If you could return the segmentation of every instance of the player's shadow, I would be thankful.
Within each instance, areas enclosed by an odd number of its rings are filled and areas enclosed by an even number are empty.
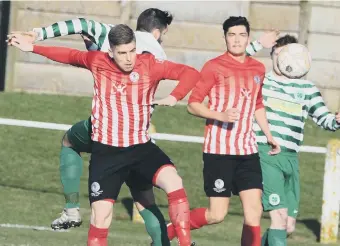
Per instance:
[[[128,213],[130,217],[130,219],[132,219],[133,213],[133,209],[134,203],[133,199],[129,197],[124,197],[126,198],[122,198],[121,202],[123,206],[124,206]]]
[[[321,225],[319,221],[315,219],[303,219],[299,220],[298,218],[297,222],[303,224],[311,231],[312,231],[315,236],[316,236],[317,242],[320,242],[320,237]]]

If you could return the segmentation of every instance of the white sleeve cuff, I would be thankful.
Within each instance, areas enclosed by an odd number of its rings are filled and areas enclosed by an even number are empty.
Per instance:
[[[42,41],[44,40],[43,35],[43,29],[41,28],[35,28],[34,27],[33,32],[37,33],[37,37],[35,41],[35,42],[38,41]]]

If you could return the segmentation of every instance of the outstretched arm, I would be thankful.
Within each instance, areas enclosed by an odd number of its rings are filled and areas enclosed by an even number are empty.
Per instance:
[[[96,44],[95,49],[100,50],[102,45],[108,34],[110,30],[113,25],[97,22],[93,20],[88,20],[84,18],[78,18],[74,19],[65,21],[60,21],[49,26],[45,27],[38,28],[34,28],[33,31],[27,32],[13,31],[8,37],[10,40],[11,35],[18,34],[25,35],[28,41],[32,43],[38,41],[42,41],[51,38],[76,34],[82,34],[83,38],[88,49],[94,50],[91,43]]]
[[[316,86],[310,89],[312,90],[311,93],[309,100],[310,100],[309,109],[309,114],[317,125],[326,130],[333,131],[338,130],[340,127],[340,115],[338,112],[336,115],[331,113],[325,104],[320,92]]]
[[[42,46],[34,45],[26,41],[21,36],[17,36],[12,38],[8,43],[10,46],[14,46],[25,52],[32,52],[43,56],[57,62],[68,64],[84,68],[90,69],[91,62],[89,60],[91,53],[63,47],[46,47]]]
[[[252,56],[256,54],[256,53],[264,48],[270,49],[271,48],[275,45],[280,33],[278,30],[274,30],[274,29],[264,33],[259,39],[252,42],[247,46],[246,51],[246,52],[248,56]]]
[[[163,105],[174,106],[177,102],[177,101],[181,100],[193,89],[195,85],[199,80],[200,76],[199,72],[195,69],[189,66],[168,61],[164,60],[158,60],[153,58],[152,65],[152,76],[155,81],[166,80],[177,80],[179,81],[177,85],[167,98],[160,100],[154,102],[154,104]]]

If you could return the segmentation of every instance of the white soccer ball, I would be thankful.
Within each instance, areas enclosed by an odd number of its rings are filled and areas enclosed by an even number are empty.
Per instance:
[[[303,45],[297,43],[293,43],[285,46],[281,50],[278,55],[277,62],[278,67],[282,74],[289,78],[293,79],[302,77],[308,73],[311,67],[311,62],[312,62],[310,53],[307,47]]]

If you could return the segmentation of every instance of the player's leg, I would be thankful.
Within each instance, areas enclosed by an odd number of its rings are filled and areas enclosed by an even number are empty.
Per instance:
[[[232,186],[232,182],[234,170],[234,159],[229,156],[224,155],[206,154],[204,152],[203,156],[204,168],[203,167],[204,189],[206,194],[209,199],[209,207],[205,213],[206,224],[214,224],[221,223],[224,219],[227,214],[229,206],[229,201],[231,196]]]
[[[108,244],[107,240],[108,232],[112,219],[113,205],[117,199],[121,187],[129,173],[129,167],[124,167],[122,164],[124,160],[124,156],[119,152],[119,148],[101,144],[97,142],[93,142],[91,158],[90,160],[88,186],[89,198],[91,206],[91,212],[90,227],[88,233],[88,237],[87,246],[107,246]]]
[[[278,156],[268,156],[268,148],[262,151],[260,147],[260,159],[262,172],[263,182],[263,188],[262,203],[264,211],[268,211],[271,219],[271,224],[262,237],[262,246],[267,245],[286,245],[286,238],[287,234],[286,230],[288,213],[287,215],[287,200],[285,192],[285,180],[284,173],[282,169],[278,160]]]
[[[209,208],[197,208],[190,211],[190,226],[191,230],[198,229],[209,224],[216,224],[222,222],[227,214],[229,205],[229,200],[231,195],[232,181],[234,169],[234,160],[228,156],[209,154],[203,154],[203,158],[204,166],[203,170],[204,184],[204,189],[206,194],[209,199],[210,204]],[[176,235],[173,224],[168,224],[168,236],[171,241]]]
[[[139,150],[141,158],[141,161],[136,169],[137,172],[158,187],[165,191],[168,197],[169,209],[169,216],[171,221],[174,225],[180,245],[190,246],[191,242],[190,225],[190,213],[189,204],[185,190],[183,186],[181,177],[178,174],[173,164],[167,155],[158,147],[150,141],[147,143],[142,145]]]
[[[154,195],[153,191],[153,187],[152,183],[147,180],[135,171],[132,171],[126,181],[127,186],[130,188],[130,191],[135,203],[135,205],[137,208],[144,221],[146,229],[153,242],[152,246],[169,246],[170,242],[167,235],[167,230],[165,220],[163,215],[156,204]]]
[[[234,183],[236,192],[238,193],[242,204],[244,216],[244,220],[241,243],[242,246],[257,246],[261,245],[261,230],[260,225],[262,213],[262,200],[261,202],[263,185],[261,166],[258,154],[251,154],[253,155],[238,156],[239,161],[236,167],[234,175]]]
[[[54,229],[65,229],[72,227],[80,226],[82,222],[79,210],[79,196],[80,180],[82,173],[83,166],[82,159],[80,155],[81,152],[90,152],[91,148],[91,138],[90,134],[91,128],[89,119],[79,122],[74,125],[67,131],[62,140],[62,144],[60,154],[60,177],[63,188],[64,197],[66,202],[64,210],[61,216],[52,222],[51,227]]]
[[[287,160],[290,164],[291,170],[291,174],[289,179],[287,180],[286,185],[286,192],[288,207],[287,232],[287,234],[290,235],[294,232],[296,223],[296,219],[298,215],[299,210],[300,196],[300,183],[299,166],[298,157],[294,156],[292,157],[287,158]]]

